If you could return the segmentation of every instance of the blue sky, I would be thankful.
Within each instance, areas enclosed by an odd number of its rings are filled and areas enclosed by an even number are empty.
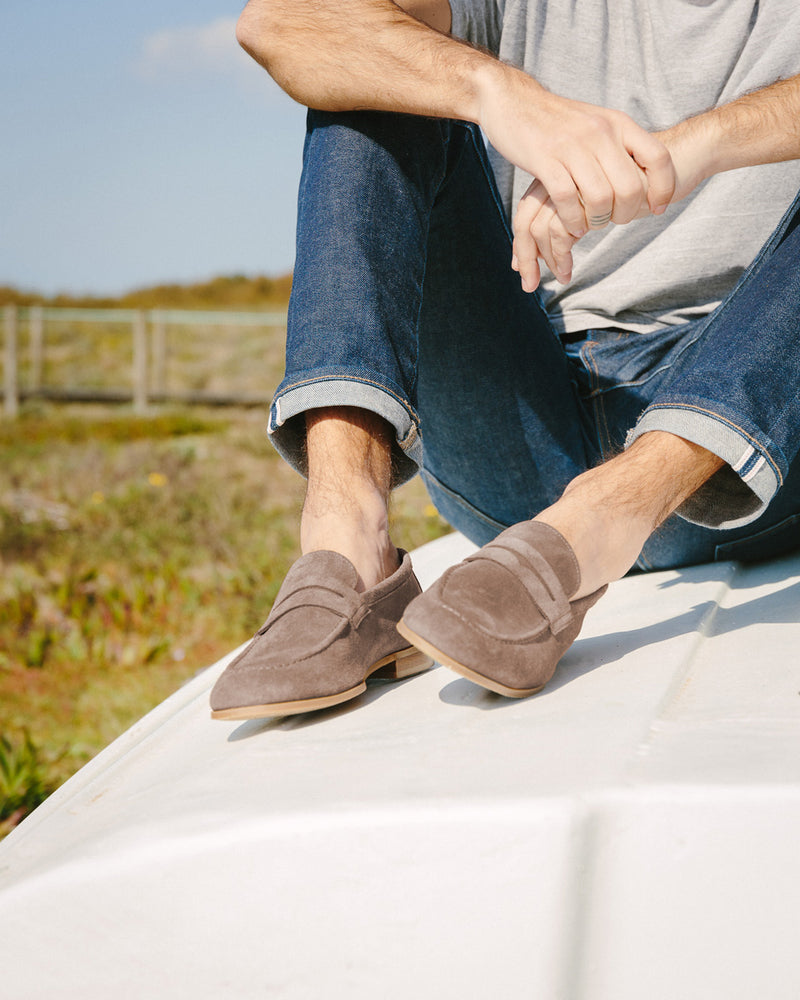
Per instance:
[[[235,43],[234,25],[243,4],[216,0],[139,0],[135,3],[51,0],[3,0],[0,28],[0,283],[51,293],[58,291],[116,293],[151,283],[201,280],[218,274],[287,272],[293,264],[294,216],[305,115]]]

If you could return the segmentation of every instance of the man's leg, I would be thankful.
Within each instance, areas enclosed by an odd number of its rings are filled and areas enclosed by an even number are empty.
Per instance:
[[[634,444],[649,440],[653,431],[672,432],[725,460],[646,541],[636,563],[639,569],[667,568],[722,559],[756,560],[777,556],[800,547],[800,345],[797,335],[800,318],[800,205],[799,197],[730,295],[709,318],[649,335],[596,330],[572,350],[585,369],[581,379],[585,399],[594,409],[604,453],[615,454],[629,437]]]
[[[345,407],[311,409],[306,415],[306,444],[308,460],[308,485],[301,523],[301,547],[304,554],[321,550],[334,550],[347,557],[359,573],[358,590],[363,591],[373,587],[396,571],[399,565],[397,552],[389,537],[387,510],[391,485],[391,449],[394,430],[384,419],[366,410]]]
[[[366,676],[396,650],[399,675],[409,673],[412,656],[393,626],[414,594],[397,585],[397,575],[411,570],[406,556],[398,570],[398,554],[388,538],[386,506],[389,488],[408,477],[422,461],[450,503],[455,524],[481,541],[557,497],[568,480],[587,466],[578,405],[564,356],[537,302],[524,295],[509,267],[510,239],[479,134],[458,124],[390,115],[328,115],[312,112],[301,185],[297,265],[290,309],[286,374],[271,409],[270,432],[277,447],[310,480],[300,533],[304,554],[289,573],[268,621],[247,651],[227,669],[211,698],[218,718],[237,718],[322,707],[358,693]],[[385,656],[360,641],[379,599],[391,594],[394,617],[383,614]],[[454,480],[471,496],[467,504],[449,487]],[[543,417],[536,409],[541,396],[553,404]],[[309,627],[322,606],[327,624]],[[296,648],[301,641],[314,647],[314,655]],[[337,657],[324,647],[332,636]],[[325,606],[334,589],[336,609]]]
[[[631,569],[650,535],[683,503],[723,466],[724,462],[715,454],[676,435],[655,431],[642,436],[625,452],[574,479],[557,502],[540,513],[536,519],[558,530],[574,550],[580,570],[580,585],[571,600],[589,595],[606,584],[622,577]]]
[[[486,541],[505,527],[555,501],[567,483],[593,461],[585,419],[565,356],[536,298],[524,294],[510,266],[510,236],[479,134],[461,125],[392,115],[312,113],[301,199],[297,265],[290,309],[286,373],[271,410],[270,433],[277,450],[309,478],[308,515],[316,514],[316,472],[345,483],[357,468],[341,475],[325,430],[321,458],[312,473],[309,461],[318,441],[305,430],[325,423],[340,408],[363,410],[359,425],[378,429],[380,441],[391,448],[391,484],[398,485],[421,465],[429,488],[450,522],[476,541]],[[354,440],[349,426],[339,428],[342,448]],[[322,545],[316,526],[313,545]]]
[[[643,436],[626,452],[574,478],[557,501],[530,520],[513,525],[474,555],[445,573],[432,588],[409,605],[397,629],[420,650],[482,686],[508,697],[525,697],[539,691],[551,677],[559,661],[579,633],[585,614],[603,594],[608,583],[624,575],[632,566],[648,536],[667,516],[706,482],[723,463],[716,455],[675,435],[655,431]]]
[[[675,511],[704,525],[707,536],[718,525],[735,532],[752,522],[756,557],[762,537],[767,543],[760,555],[772,554],[775,530],[796,549],[800,544],[800,493],[797,474],[800,443],[800,241],[800,197],[722,307],[678,345],[667,363],[628,381],[615,409],[617,417],[627,418],[646,392],[650,394],[626,452],[573,479],[560,498],[529,521],[516,525],[450,572],[407,609],[399,628],[419,648],[486,687],[509,696],[525,696],[539,690],[551,676],[561,655],[577,636],[584,614],[610,581],[626,573],[654,530]],[[610,441],[615,435],[610,409],[595,409],[599,428]],[[688,547],[674,530],[672,542],[681,565]],[[597,393],[619,391],[611,370],[607,388],[598,378]],[[695,552],[703,552],[695,525],[691,525]]]

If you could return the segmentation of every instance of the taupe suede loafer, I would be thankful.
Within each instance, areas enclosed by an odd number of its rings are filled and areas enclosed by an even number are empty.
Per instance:
[[[540,522],[526,521],[505,530],[491,542],[459,564],[447,570],[433,586],[408,606],[397,630],[423,652],[480,685],[507,697],[522,698],[541,690],[554,673],[558,661],[578,635],[586,612],[605,593],[606,586],[579,600],[568,600],[579,588],[580,572],[573,550],[558,531]]]
[[[367,677],[380,671],[380,675],[400,680],[433,666],[432,658],[409,645],[396,631],[396,625],[408,603],[421,592],[408,554],[398,549],[401,565],[391,577],[366,592],[358,593],[355,588],[358,576],[355,567],[344,556],[332,551],[316,551],[303,556],[289,570],[268,619],[247,648],[223,672],[211,692],[211,718],[234,720],[289,714],[325,708],[352,699],[365,690]]]

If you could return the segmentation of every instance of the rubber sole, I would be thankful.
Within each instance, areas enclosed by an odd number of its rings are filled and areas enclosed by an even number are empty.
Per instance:
[[[512,688],[476,672],[453,658],[416,633],[401,619],[397,626],[398,632],[411,642],[422,652],[427,654],[441,664],[451,669],[473,682],[488,690],[506,697],[518,699],[528,697],[541,691],[546,685],[541,685],[527,689],[520,689]]]
[[[366,678],[374,675],[382,678],[400,680],[431,668],[434,664],[434,659],[412,646],[384,657],[375,663],[367,672],[364,680],[352,688],[335,694],[300,700],[236,707],[211,711],[211,718],[221,720],[242,720],[296,714],[329,708],[355,698],[366,690]]]

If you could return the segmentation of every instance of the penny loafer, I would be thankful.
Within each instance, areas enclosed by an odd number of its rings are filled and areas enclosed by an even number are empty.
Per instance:
[[[213,718],[234,720],[295,713],[327,708],[355,697],[365,690],[367,677],[374,674],[395,679],[407,677],[432,667],[432,659],[409,644],[398,633],[395,627],[408,603],[422,592],[406,552],[398,550],[401,564],[397,571],[384,581],[362,593],[356,591],[358,574],[351,562],[339,553],[326,550],[304,554],[289,570],[268,619],[244,651],[226,667],[209,695]]]
[[[397,630],[424,653],[484,687],[507,697],[523,698],[541,690],[554,674],[558,661],[577,637],[586,613],[606,591],[606,586],[581,599],[569,601],[580,585],[580,571],[572,548],[557,530],[539,521],[526,521],[507,529],[477,552],[445,572],[433,586],[408,606]]]

